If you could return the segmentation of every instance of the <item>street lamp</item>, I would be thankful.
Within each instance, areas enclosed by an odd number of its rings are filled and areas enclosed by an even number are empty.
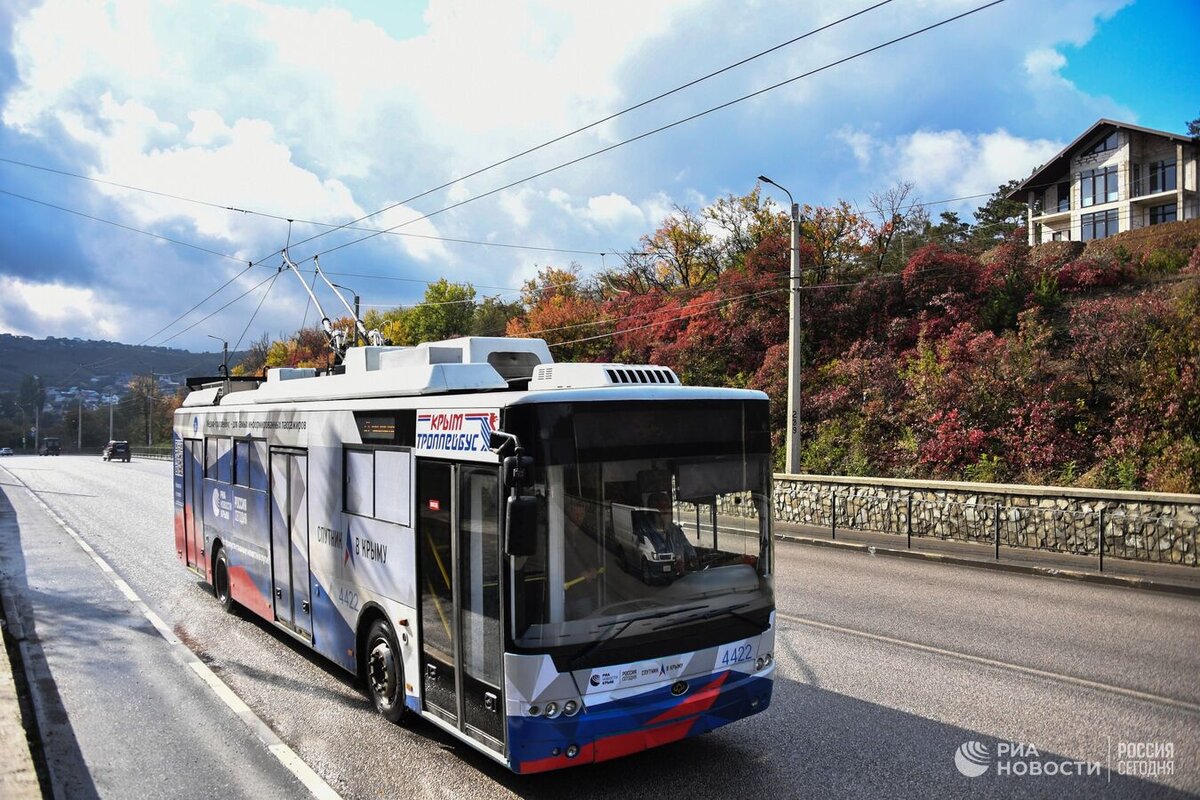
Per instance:
[[[226,380],[229,378],[228,363],[228,344],[226,340],[214,335],[206,335],[206,336],[222,343],[223,347],[223,359],[220,371]]]
[[[354,301],[354,307],[353,311],[355,318],[355,346],[359,345],[358,326],[357,322],[361,319],[360,308],[360,296],[352,288],[334,283],[331,285],[337,288],[346,290],[352,294]]]
[[[799,299],[801,280],[799,261],[799,247],[800,225],[799,206],[794,200],[789,190],[765,176],[759,175],[758,180],[784,191],[791,205],[790,282],[790,315],[789,338],[787,427],[785,453],[785,473],[795,474],[799,468],[800,456],[800,404],[801,346],[802,334],[800,324]]]

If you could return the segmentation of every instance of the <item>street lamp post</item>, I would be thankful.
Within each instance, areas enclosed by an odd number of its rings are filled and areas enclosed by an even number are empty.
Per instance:
[[[356,322],[354,333],[354,343],[357,347],[360,343],[360,339],[357,321],[361,320],[360,307],[360,298],[359,294],[349,287],[335,283],[332,285],[339,289],[343,289],[350,292],[353,297],[354,307],[353,311]],[[369,342],[362,342],[363,345]]]
[[[799,206],[794,200],[789,190],[761,174],[758,180],[782,190],[788,196],[791,207],[790,276],[790,315],[789,338],[787,426],[785,453],[785,473],[794,474],[798,471],[800,462],[800,426],[801,358],[802,334],[800,322],[799,300],[801,283],[799,260],[799,247],[800,225]]]
[[[228,365],[228,343],[220,337],[213,335],[205,335],[209,338],[222,342],[223,348],[223,359],[221,369],[224,378],[228,380],[229,376]]]

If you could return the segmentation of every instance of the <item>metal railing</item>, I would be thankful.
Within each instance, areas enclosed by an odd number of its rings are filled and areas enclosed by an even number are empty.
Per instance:
[[[1197,550],[1200,527],[1195,521],[1184,521],[1167,514],[1141,514],[1121,509],[1076,510],[999,502],[964,502],[945,499],[916,499],[911,493],[898,497],[824,492],[801,488],[792,496],[803,511],[804,524],[827,527],[833,540],[841,529],[904,536],[906,548],[913,548],[913,540],[932,539],[990,545],[998,561],[1003,547],[1094,557],[1101,572],[1106,558],[1200,567]]]
[[[132,458],[155,460],[173,460],[173,449],[169,446],[158,446],[156,447],[131,447],[130,449]]]

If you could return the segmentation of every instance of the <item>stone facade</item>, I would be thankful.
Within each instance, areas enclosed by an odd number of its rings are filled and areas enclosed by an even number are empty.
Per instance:
[[[1200,496],[1011,485],[913,481],[802,475],[775,475],[774,512],[775,521],[827,528],[850,529],[994,544],[998,537],[1000,545],[1096,556],[1103,525],[1103,556],[1197,566],[1197,533],[1200,526]],[[721,509],[722,514],[754,513],[750,503]]]

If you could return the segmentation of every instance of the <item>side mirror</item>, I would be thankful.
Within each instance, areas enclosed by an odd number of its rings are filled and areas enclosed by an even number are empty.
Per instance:
[[[537,517],[538,505],[536,497],[514,495],[507,499],[505,526],[505,553],[510,556],[530,556],[535,554],[537,549]]]
[[[519,489],[527,486],[532,472],[534,463],[531,457],[517,455],[506,457],[503,462],[503,479],[506,487]]]

